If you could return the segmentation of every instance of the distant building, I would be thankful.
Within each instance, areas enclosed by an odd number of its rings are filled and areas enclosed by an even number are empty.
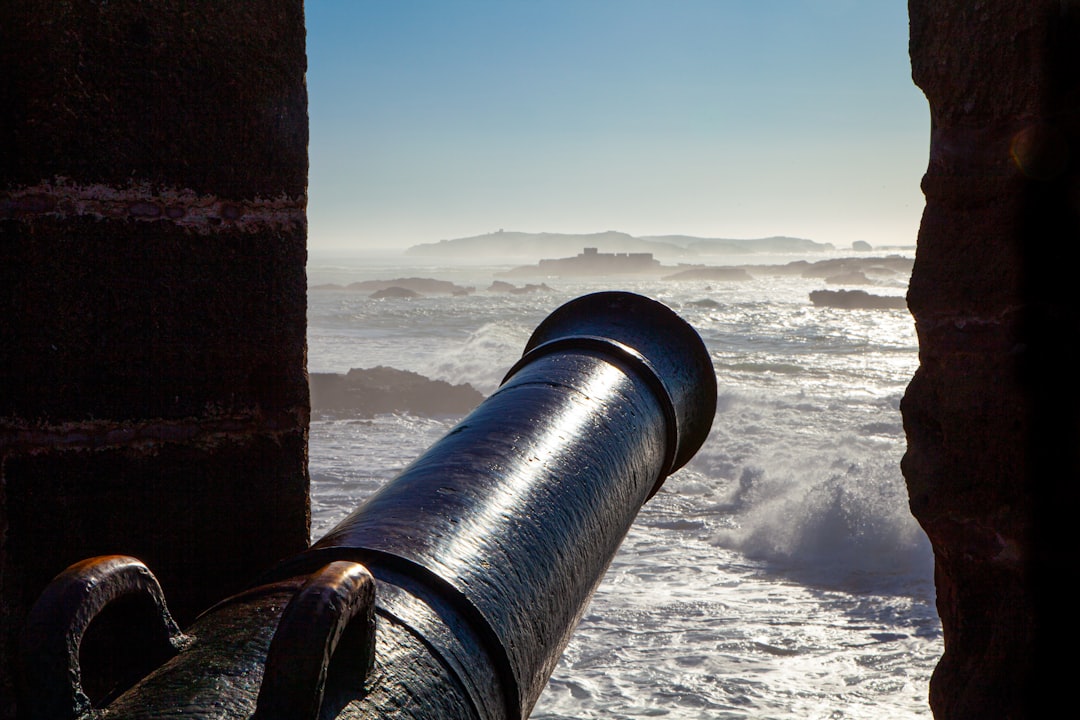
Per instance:
[[[539,260],[538,268],[541,273],[557,275],[652,274],[659,271],[661,267],[660,262],[653,257],[652,253],[600,253],[596,247],[585,247],[583,252],[572,258],[548,259]]]

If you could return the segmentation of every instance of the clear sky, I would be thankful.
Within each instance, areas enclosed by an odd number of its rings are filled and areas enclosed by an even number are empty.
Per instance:
[[[309,244],[312,249],[399,247],[499,230],[582,233],[618,230],[635,235],[674,234],[736,238],[790,235],[845,246],[860,238],[876,245],[914,245],[923,199],[918,186],[928,158],[929,118],[926,100],[911,81],[907,48],[908,26],[905,0],[306,0],[310,127]]]

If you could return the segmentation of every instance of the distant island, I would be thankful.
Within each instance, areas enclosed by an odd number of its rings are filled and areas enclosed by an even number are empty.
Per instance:
[[[637,237],[617,231],[583,234],[533,233],[500,230],[492,233],[416,245],[406,249],[405,254],[416,257],[454,259],[477,257],[501,259],[535,260],[539,258],[567,256],[580,251],[582,247],[596,248],[598,252],[639,254],[650,253],[655,257],[672,261],[697,259],[710,256],[741,255],[756,253],[814,253],[835,250],[833,245],[800,238],[780,236],[751,239],[706,238],[683,235],[670,235]]]
[[[540,260],[536,265],[523,266],[495,274],[500,277],[541,276],[590,276],[613,275],[635,275],[656,276],[672,270],[670,267],[666,268],[648,252],[632,253],[600,253],[596,247],[585,247],[582,252],[573,257]]]

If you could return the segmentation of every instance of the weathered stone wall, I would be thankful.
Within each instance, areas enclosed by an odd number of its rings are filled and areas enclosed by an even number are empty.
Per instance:
[[[71,562],[100,553],[124,553],[141,557],[158,575],[181,623],[212,602],[243,587],[273,562],[306,546],[308,529],[306,449],[308,394],[305,372],[307,123],[305,37],[302,0],[54,2],[7,0],[0,9],[0,718],[15,717],[12,683],[21,619],[44,585]]]
[[[938,604],[945,636],[945,652],[931,682],[930,701],[937,719],[1033,717],[1040,702],[1073,690],[1063,682],[1073,663],[1059,659],[1057,648],[1073,648],[1076,637],[1067,579],[1075,565],[1080,399],[1073,348],[1080,323],[1080,296],[1076,291],[1080,239],[1078,155],[1080,151],[1080,4],[1071,0],[909,0],[912,77],[929,99],[932,127],[929,165],[922,185],[927,199],[908,299],[917,324],[921,365],[902,402],[909,447],[903,465],[913,513],[928,533],[935,551]]]

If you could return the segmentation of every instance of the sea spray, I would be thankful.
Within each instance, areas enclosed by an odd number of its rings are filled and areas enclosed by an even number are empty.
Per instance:
[[[491,322],[483,325],[470,333],[463,341],[447,348],[445,353],[431,359],[426,373],[431,377],[444,380],[454,384],[467,383],[486,395],[494,391],[505,373],[516,360],[529,337],[532,330],[519,323]]]
[[[661,299],[697,327],[711,352],[721,392],[713,432],[700,453],[643,507],[532,717],[536,720],[665,717],[674,720],[729,718],[888,720],[931,717],[926,699],[928,678],[941,652],[940,624],[935,615],[929,546],[909,513],[899,464],[905,445],[897,404],[918,363],[912,318],[904,311],[848,311],[811,307],[807,294],[822,283],[790,276],[724,284],[620,281],[620,287]],[[309,354],[312,371],[343,372],[352,367],[388,365],[491,392],[537,322],[568,298],[611,286],[602,282],[545,280],[552,292],[511,296],[480,291],[468,297],[381,301],[338,293],[310,293]],[[453,424],[448,420],[385,414],[368,421],[319,421],[312,423],[313,535],[318,537],[353,506],[416,457]],[[491,276],[454,280],[485,289]],[[412,269],[393,269],[384,276],[414,276]]]
[[[908,583],[929,581],[933,569],[929,544],[906,509],[906,495],[900,475],[892,464],[870,466],[836,460],[823,467],[815,467],[813,458],[801,467],[767,472],[760,468],[746,468],[729,498],[735,527],[718,530],[712,540],[719,546],[740,551],[748,557],[770,562],[775,568],[792,574],[802,582],[851,588],[870,582],[892,586],[892,579],[902,579]],[[878,575],[877,580],[868,580],[869,575]]]

